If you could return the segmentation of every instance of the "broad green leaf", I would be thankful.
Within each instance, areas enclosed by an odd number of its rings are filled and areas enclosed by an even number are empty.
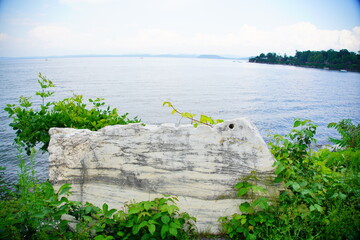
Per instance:
[[[239,220],[247,217],[244,215],[235,214],[232,216],[234,218],[232,219]]]
[[[174,236],[176,237],[177,235],[177,228],[174,228],[170,227],[169,229],[169,233]]]
[[[163,225],[161,229],[161,237],[163,240],[166,236],[169,229],[169,226],[167,225]]]
[[[70,189],[71,189],[71,184],[67,183],[68,184],[64,184],[59,188],[58,193],[58,195],[63,195],[68,194]]]
[[[139,224],[139,229],[143,228],[144,226],[148,226],[148,222],[146,221],[144,221]]]
[[[151,217],[151,214],[148,212],[142,212],[138,215],[138,219],[139,221],[142,217],[147,216]]]
[[[310,207],[310,211],[312,211],[316,210],[320,212],[321,214],[323,212],[323,208],[319,205],[317,204],[312,205]]]
[[[85,213],[87,214],[91,212],[92,208],[92,206],[87,206],[85,209]]]
[[[166,215],[165,215],[161,217],[161,221],[165,224],[168,224],[170,220],[170,217]]]
[[[39,218],[44,218],[46,214],[43,212],[38,212],[31,215],[34,217]]]
[[[240,211],[242,212],[249,213],[253,213],[254,211],[254,210],[248,202],[246,202],[242,203],[239,207]]]
[[[105,215],[108,211],[108,206],[105,202],[102,207],[102,210]]]
[[[319,205],[318,204],[314,204],[315,208],[320,212],[322,213],[323,212],[323,208]]]
[[[264,194],[265,190],[263,187],[255,185],[254,185],[251,187],[254,192],[263,192]]]
[[[140,229],[139,225],[134,225],[132,229],[132,231],[133,235],[137,235],[139,233]]]
[[[263,209],[266,209],[268,206],[268,198],[264,197],[262,197],[257,199],[253,202],[252,206],[254,206],[252,207],[259,206]]]
[[[159,224],[157,222],[153,220],[149,220],[148,223],[151,224],[156,224],[154,225]],[[151,215],[150,214],[150,216],[151,216]]]
[[[165,102],[167,101],[163,102],[163,106],[165,106],[165,105],[169,107],[173,106],[172,105],[171,102]]]
[[[99,235],[95,237],[94,240],[102,240],[106,239],[103,235]]]
[[[152,204],[153,203],[148,201],[144,203],[144,208],[145,210],[149,210],[152,205]]]
[[[177,219],[175,219],[175,222],[171,222],[169,226],[171,228],[181,228],[180,224],[177,220],[176,222]]]
[[[94,219],[92,217],[88,216],[83,216],[83,219],[88,222],[90,222]]]
[[[238,196],[242,196],[246,194],[248,192],[248,188],[240,188],[238,191]]]
[[[278,175],[284,170],[285,170],[285,166],[284,166],[281,164],[279,164],[275,171],[275,174]]]
[[[153,235],[156,229],[156,226],[153,224],[149,224],[148,227],[149,232]]]
[[[160,213],[156,213],[156,214],[152,216],[152,219],[155,219],[153,220],[157,219],[162,216],[162,213],[158,212]]]
[[[141,211],[140,207],[136,206],[138,207],[134,207],[130,209],[129,210],[129,214],[132,215],[130,214],[135,214]]]
[[[174,213],[175,210],[179,210],[179,208],[178,207],[174,205],[170,205],[168,208],[168,212],[170,215]]]
[[[311,194],[311,191],[307,189],[306,189],[304,190],[303,190],[300,192],[302,195]]]
[[[234,187],[235,189],[239,189],[239,188],[243,187],[244,183],[243,185],[243,182],[241,182],[237,183]]]
[[[113,209],[109,210],[105,215],[104,213],[105,217],[110,218],[117,210],[116,209]]]
[[[283,181],[283,178],[278,176],[274,179],[273,183],[274,182],[275,183],[279,183]]]
[[[256,221],[252,219],[250,219],[249,222],[252,226],[255,226],[256,225]]]
[[[291,186],[293,187],[294,191],[298,192],[300,190],[300,186],[297,182],[293,182]]]
[[[133,220],[129,220],[127,221],[125,226],[128,228],[135,226],[134,225],[134,221]]]
[[[293,127],[295,128],[301,125],[302,122],[300,120],[296,120],[295,122],[294,120],[294,124]]]

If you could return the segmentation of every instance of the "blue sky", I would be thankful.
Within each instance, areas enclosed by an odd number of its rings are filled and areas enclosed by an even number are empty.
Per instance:
[[[356,0],[196,0],[0,0],[0,57],[40,56],[80,54],[137,54],[141,53],[156,54],[212,54],[242,56],[253,56],[263,52],[273,52],[293,55],[296,50],[327,50],[331,48],[337,50],[345,48],[356,52],[360,51],[360,3]]]

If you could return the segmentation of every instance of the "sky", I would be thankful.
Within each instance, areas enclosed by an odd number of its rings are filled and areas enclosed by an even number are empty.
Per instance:
[[[360,2],[356,0],[0,0],[0,57],[61,56],[66,55],[99,54],[213,54],[225,56],[249,57],[269,52],[292,55],[299,51],[311,50],[346,49],[357,53],[360,49]]]

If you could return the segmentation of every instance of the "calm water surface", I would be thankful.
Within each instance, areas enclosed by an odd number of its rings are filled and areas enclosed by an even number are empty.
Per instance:
[[[86,98],[103,97],[108,105],[118,108],[120,113],[128,112],[131,117],[138,116],[147,124],[157,124],[169,122],[179,123],[180,118],[170,114],[171,109],[162,107],[162,101],[170,101],[183,112],[200,113],[227,120],[245,116],[255,123],[267,141],[268,129],[275,133],[285,134],[290,129],[294,118],[312,119],[319,126],[317,138],[320,144],[327,144],[327,136],[336,136],[334,130],[325,128],[328,123],[346,118],[353,119],[357,124],[360,119],[360,74],[356,73],[300,68],[288,66],[256,64],[229,60],[198,59],[134,58],[52,58],[47,61],[43,59],[0,60],[0,118],[1,122],[0,166],[7,166],[6,178],[13,182],[16,178],[18,160],[16,159],[17,151],[13,143],[14,133],[8,125],[10,121],[3,109],[7,103],[16,103],[19,96],[31,96],[38,90],[37,79],[38,72],[43,73],[57,85],[53,100],[58,100],[73,94],[82,94]],[[47,155],[39,156],[36,167],[41,180],[47,179]],[[34,96],[32,101],[41,102]],[[181,120],[182,125],[190,122]]]

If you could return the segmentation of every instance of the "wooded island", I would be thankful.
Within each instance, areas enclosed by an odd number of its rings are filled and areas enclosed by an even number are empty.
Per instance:
[[[249,58],[249,62],[257,63],[278,64],[306,67],[319,68],[333,70],[342,70],[360,72],[360,50],[358,54],[344,49],[337,51],[331,49],[327,51],[296,51],[295,56],[288,56],[285,54],[284,56],[278,55],[275,53],[267,53],[266,56],[263,52],[258,56]]]

